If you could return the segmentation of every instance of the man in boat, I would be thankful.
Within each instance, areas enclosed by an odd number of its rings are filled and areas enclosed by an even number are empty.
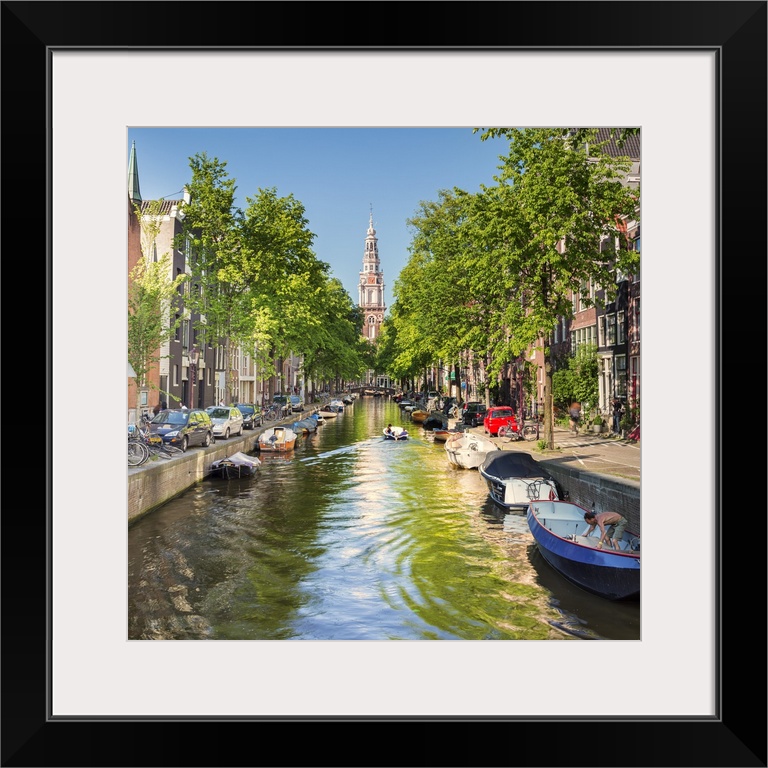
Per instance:
[[[592,511],[589,511],[584,514],[584,519],[590,526],[583,535],[589,537],[597,526],[601,531],[601,536],[596,547],[602,548],[604,540],[608,539],[615,550],[619,550],[619,544],[622,538],[624,530],[628,522],[623,516],[616,512],[608,511],[597,514]]]
[[[392,435],[393,433],[392,426],[390,422],[387,427],[385,431],[385,434]]]

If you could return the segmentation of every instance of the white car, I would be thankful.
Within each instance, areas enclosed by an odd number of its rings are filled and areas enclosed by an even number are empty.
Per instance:
[[[210,417],[213,425],[213,437],[227,439],[231,436],[242,436],[244,428],[244,422],[243,415],[237,407],[217,406],[210,406],[206,410]]]

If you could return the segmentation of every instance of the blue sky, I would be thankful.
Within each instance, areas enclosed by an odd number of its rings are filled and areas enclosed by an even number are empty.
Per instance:
[[[202,151],[227,163],[228,174],[237,181],[236,206],[246,208],[246,197],[254,196],[259,188],[276,188],[280,196],[292,195],[304,204],[309,228],[315,235],[314,250],[318,258],[330,264],[332,275],[339,278],[354,302],[358,299],[357,287],[362,263],[364,242],[372,209],[385,285],[385,301],[391,307],[395,280],[407,262],[412,235],[405,221],[415,213],[420,201],[437,200],[439,190],[457,187],[476,193],[482,184],[491,185],[507,146],[501,139],[483,141],[468,128],[129,128],[126,155],[126,172],[131,145],[135,139],[142,199],[179,197],[184,184],[190,180],[189,158]]]

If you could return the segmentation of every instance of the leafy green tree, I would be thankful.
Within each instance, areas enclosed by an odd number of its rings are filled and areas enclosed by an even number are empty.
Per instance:
[[[142,257],[129,275],[128,294],[128,359],[135,373],[136,387],[147,385],[149,371],[160,363],[162,346],[174,338],[179,325],[172,310],[178,299],[178,289],[185,277],[171,278],[171,259],[168,253],[163,254],[155,261],[150,259],[161,226],[160,209],[163,201],[149,201],[143,206],[134,203],[134,210],[140,224]]]
[[[324,326],[323,302],[334,293],[329,286],[329,265],[317,259],[312,249],[315,235],[309,230],[304,205],[292,195],[279,196],[275,188],[259,188],[255,195],[246,198],[247,205],[242,223],[240,256],[238,266],[247,285],[247,322],[242,326],[241,343],[256,346],[260,369],[270,376],[275,374],[280,360],[292,352],[308,355],[327,340]]]
[[[545,430],[548,447],[554,447],[552,413],[552,369],[547,342],[560,317],[573,315],[571,297],[590,283],[604,288],[608,302],[616,295],[616,271],[635,273],[640,256],[629,247],[622,223],[628,218],[638,219],[639,191],[623,185],[629,162],[600,153],[596,130],[586,132],[593,142],[574,142],[559,129],[487,129],[480,138],[502,137],[509,141],[509,151],[504,160],[497,187],[485,192],[486,207],[479,230],[482,246],[495,255],[498,277],[508,298],[498,324],[503,336],[496,340],[495,353],[498,358],[514,358],[533,345],[545,348]],[[607,251],[600,248],[605,237],[614,245]]]
[[[318,297],[318,303],[314,332],[307,337],[303,350],[303,373],[307,379],[333,380],[338,388],[340,382],[359,377],[368,365],[368,349],[361,335],[363,320],[360,309],[354,304],[338,279],[332,278],[323,284],[321,293]]]
[[[553,373],[553,401],[565,409],[573,401],[585,404],[592,409],[599,403],[599,365],[597,347],[592,344],[585,344],[578,347],[575,354],[567,359],[567,367],[558,370]]]

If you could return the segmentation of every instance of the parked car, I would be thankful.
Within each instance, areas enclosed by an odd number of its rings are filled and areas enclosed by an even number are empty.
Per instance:
[[[206,411],[199,409],[165,409],[154,416],[149,424],[150,432],[161,436],[164,442],[178,447],[184,452],[191,445],[209,446],[214,439],[212,420]]]
[[[292,412],[302,412],[304,409],[304,403],[301,397],[294,395],[289,397]]]
[[[221,437],[227,439],[232,435],[238,436],[242,435],[244,428],[244,421],[243,416],[238,407],[234,406],[211,406],[206,409],[211,419],[213,427],[213,434],[215,438]]]
[[[483,422],[487,411],[485,403],[476,401],[465,402],[461,415],[461,420],[464,425],[472,427],[480,426]]]
[[[243,427],[246,429],[252,429],[261,425],[263,421],[261,406],[254,404],[237,403],[236,406],[243,416]]]
[[[495,406],[488,409],[483,421],[484,432],[492,436],[497,436],[499,427],[504,426],[511,422],[514,428],[518,427],[513,409],[509,406]]]

